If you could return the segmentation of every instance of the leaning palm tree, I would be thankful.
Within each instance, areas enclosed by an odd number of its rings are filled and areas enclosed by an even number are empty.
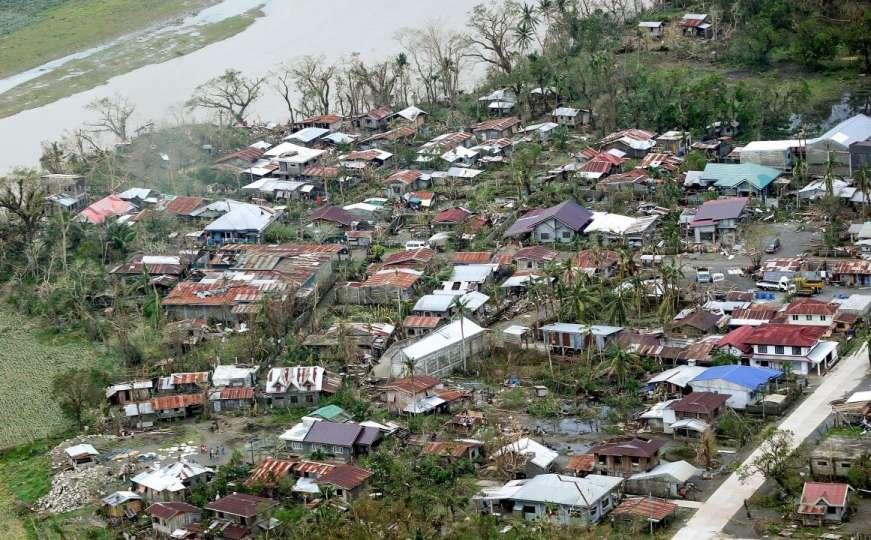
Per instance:
[[[637,354],[629,351],[621,347],[612,347],[606,352],[605,359],[600,366],[600,374],[606,376],[615,382],[620,389],[624,389],[631,373],[635,371],[639,365],[639,358]]]
[[[402,364],[404,373],[410,380],[410,384],[412,391],[412,407],[416,402],[416,389],[415,385],[416,363],[416,359],[408,357],[403,354]]]

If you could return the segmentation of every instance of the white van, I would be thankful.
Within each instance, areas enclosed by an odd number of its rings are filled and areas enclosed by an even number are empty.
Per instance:
[[[424,240],[410,240],[405,243],[405,251],[411,251],[416,250],[422,248],[428,247],[428,242]]]

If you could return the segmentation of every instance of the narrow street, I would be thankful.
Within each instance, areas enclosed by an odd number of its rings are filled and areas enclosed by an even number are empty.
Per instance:
[[[780,429],[793,431],[794,437],[793,443],[797,448],[831,413],[830,402],[841,397],[855,389],[862,380],[869,366],[867,345],[863,345],[856,353],[842,360],[826,377],[822,384],[796,409],[778,425]],[[754,474],[743,483],[734,472],[720,486],[699,509],[681,530],[674,535],[673,540],[695,540],[722,537],[721,532],[735,513],[741,509],[745,499],[750,498],[766,480],[761,474]],[[746,459],[744,464],[751,463],[761,452],[758,448]]]

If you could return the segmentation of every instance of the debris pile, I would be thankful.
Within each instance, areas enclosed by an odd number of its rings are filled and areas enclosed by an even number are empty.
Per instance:
[[[103,465],[94,465],[89,467],[76,470],[72,469],[60,472],[53,477],[51,490],[36,502],[35,509],[40,512],[59,513],[71,511],[83,506],[111,491],[108,487],[112,483],[111,470]]]

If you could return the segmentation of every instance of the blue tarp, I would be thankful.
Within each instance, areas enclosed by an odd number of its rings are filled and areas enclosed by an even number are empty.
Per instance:
[[[708,369],[694,378],[693,381],[700,381],[716,379],[722,379],[740,386],[754,390],[772,379],[776,379],[784,375],[781,371],[769,368],[735,365],[727,365],[723,366],[715,366]]]

